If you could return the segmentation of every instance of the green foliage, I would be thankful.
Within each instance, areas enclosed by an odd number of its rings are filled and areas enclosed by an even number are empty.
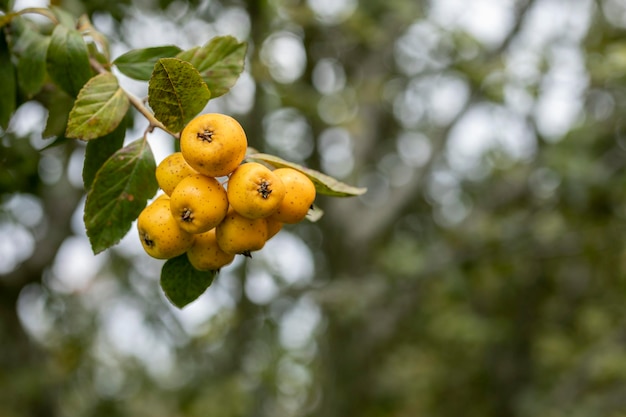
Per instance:
[[[176,46],[171,45],[165,46],[147,48],[129,51],[115,59],[112,63],[125,75],[136,80],[149,81],[152,75],[155,65],[159,59],[163,58],[174,57],[182,50]]]
[[[67,138],[88,141],[83,164],[83,183],[87,194],[83,217],[87,234],[94,253],[99,253],[118,243],[128,232],[149,199],[154,196],[158,188],[155,177],[155,161],[146,136],[155,128],[160,128],[176,138],[186,124],[199,114],[211,99],[227,94],[244,69],[247,45],[231,36],[217,36],[200,46],[183,51],[176,45],[159,46],[128,51],[111,62],[107,37],[96,30],[86,15],[78,18],[63,8],[52,6],[48,8],[31,8],[4,14],[0,24],[11,24],[12,34],[11,43],[3,35],[0,41],[0,81],[4,87],[0,100],[0,126],[6,128],[18,105],[17,97],[36,98],[49,112],[43,136],[56,138],[52,145],[62,143]],[[184,256],[164,263],[162,277],[163,290],[174,305],[181,307],[196,299],[211,283],[215,274],[195,271]],[[257,153],[252,157],[275,166],[288,166],[301,170],[313,180],[319,193],[334,196],[361,195],[366,189],[350,186],[316,171],[271,155]],[[148,120],[145,136],[123,147],[127,125],[122,120],[128,115],[131,104]],[[148,81],[148,109],[142,101],[121,88],[117,76],[110,70],[114,66],[125,76],[141,81]],[[39,25],[21,15],[33,12],[46,17],[53,25]],[[309,220],[316,221],[324,212],[317,208],[310,211]]]
[[[209,274],[193,282],[184,257],[162,263],[117,246],[96,258],[83,286],[62,275],[65,250],[55,257],[61,242],[75,242],[77,230],[68,223],[84,190],[66,181],[84,147],[83,182],[88,191],[99,169],[123,144],[127,128],[162,129],[150,108],[128,94],[137,124],[124,119],[112,133],[86,142],[63,139],[74,99],[44,78],[44,88],[29,97],[20,78],[20,39],[12,24],[4,28],[18,81],[16,107],[31,99],[50,112],[46,128],[56,146],[37,151],[42,141],[28,130],[16,135],[14,126],[25,125],[26,112],[4,133],[0,144],[1,244],[11,234],[5,219],[19,212],[7,203],[25,197],[40,201],[45,220],[31,225],[36,254],[0,280],[0,416],[66,415],[119,417],[176,416],[304,416],[623,417],[626,382],[625,328],[626,318],[626,178],[623,20],[615,12],[615,0],[592,2],[515,2],[519,7],[502,6],[508,21],[499,43],[481,43],[473,8],[458,23],[458,11],[432,1],[360,2],[352,15],[335,16],[314,9],[318,2],[232,2],[216,0],[195,8],[188,2],[133,2],[132,11],[150,3],[145,16],[113,17],[116,48],[133,45],[126,28],[139,31],[146,15],[173,16],[181,30],[175,35],[196,42],[205,23],[224,29],[233,22],[232,7],[250,23],[247,63],[255,84],[253,109],[238,115],[255,147],[302,157],[300,167],[331,167],[371,189],[359,199],[320,199],[325,221],[290,227],[252,260],[233,264],[214,277],[210,294],[179,312],[175,309],[204,291]],[[288,84],[274,76],[270,41],[274,35],[295,34],[307,57],[301,76]],[[106,55],[98,56],[93,46],[101,44],[78,23],[96,72],[118,70]],[[123,2],[61,2],[84,7],[76,12],[107,17]],[[535,18],[551,14],[580,24],[556,25]],[[48,38],[55,21],[31,29]],[[227,97],[210,106],[243,109]],[[56,183],[46,173],[56,164],[64,173]],[[351,161],[345,161],[335,145],[349,146]],[[566,128],[567,108],[575,109],[573,128]],[[299,124],[278,117],[286,110],[297,115]],[[175,56],[190,63],[196,47]],[[545,134],[555,124],[567,130],[552,136]],[[295,256],[300,249],[309,260],[300,264]],[[154,135],[158,141],[177,143],[175,138]],[[215,98],[219,90],[204,79]],[[273,157],[258,160],[272,166]],[[163,292],[173,303],[162,303]],[[173,9],[156,10],[160,3]]]
[[[56,20],[58,26],[64,26],[70,30],[76,29],[77,25],[77,20],[71,12],[62,8],[58,6],[52,5],[50,8]],[[40,9],[43,14],[47,14],[48,13],[47,9]]]
[[[200,271],[193,267],[189,262],[186,253],[175,258],[170,259],[165,262],[162,268],[160,280],[160,284],[167,298],[177,307],[182,308],[202,295],[211,284],[218,271]]]
[[[5,38],[4,33],[0,33],[0,83],[2,86],[2,94],[0,94],[0,127],[6,129],[9,123],[12,114],[16,108],[16,77],[15,70],[11,62],[11,56],[8,44]]]
[[[61,25],[57,25],[53,31],[47,53],[47,69],[48,73],[54,82],[62,89],[72,97],[76,97],[86,82],[91,78],[93,73],[90,65],[88,49],[81,34],[77,30],[69,29],[65,26]]]
[[[0,0],[0,10],[7,12],[11,10],[13,7],[14,0]]]
[[[44,99],[44,101],[48,110],[48,116],[42,136],[45,138],[49,138],[61,136],[65,133],[70,111],[73,107],[74,103],[74,99],[62,91],[60,90],[49,91]]]
[[[239,42],[232,36],[223,36],[214,38],[201,47],[196,47],[178,54],[178,58],[189,62],[197,69],[210,90],[213,98],[218,97],[226,93],[235,83],[243,69],[247,47],[247,43]]]
[[[118,150],[109,158],[97,172],[92,185],[89,189],[85,205],[84,217],[87,234],[91,243],[94,253],[98,253],[119,242],[128,232],[132,224],[146,205],[148,199],[154,196],[158,188],[154,173],[156,166],[152,152],[148,143],[145,139],[138,139],[125,147]]]
[[[161,58],[155,65],[149,84],[149,103],[155,114],[156,118],[162,122],[170,131],[178,132],[205,107],[211,96],[209,89],[194,66],[189,63],[176,58]]]
[[[70,113],[66,133],[67,138],[76,138],[84,140],[94,139],[108,134],[116,128],[128,110],[130,103],[127,95],[119,86],[117,78],[112,74],[107,72],[98,75],[89,80],[81,90]]]
[[[110,133],[104,136],[89,141],[86,146],[82,175],[85,190],[89,190],[98,171],[103,165],[116,151],[122,147],[124,141],[127,125],[122,122]]]
[[[44,84],[46,75],[46,57],[48,48],[50,41],[50,37],[43,35],[36,31],[25,28],[17,39],[14,47],[14,51],[19,57],[17,65],[18,82],[20,88],[26,96],[31,97],[39,92],[42,88]]]

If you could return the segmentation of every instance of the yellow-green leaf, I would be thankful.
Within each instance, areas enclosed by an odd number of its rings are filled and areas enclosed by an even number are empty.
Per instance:
[[[97,138],[106,135],[116,128],[128,110],[130,104],[127,95],[119,86],[117,77],[110,73],[102,73],[89,80],[81,90],[75,103],[70,113],[66,133],[66,137],[88,140]]]
[[[345,197],[363,195],[368,189],[361,187],[355,187],[344,183],[332,177],[315,170],[307,168],[295,163],[287,161],[276,156],[262,153],[254,153],[245,157],[249,160],[264,162],[278,168],[281,167],[287,167],[295,169],[307,175],[313,182],[316,188],[317,193],[335,197]]]

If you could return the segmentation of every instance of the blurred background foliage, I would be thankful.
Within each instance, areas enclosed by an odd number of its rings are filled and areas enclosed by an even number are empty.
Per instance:
[[[626,2],[622,0],[389,0],[198,0],[149,0],[102,1],[54,0],[77,15],[87,13],[97,28],[111,38],[114,57],[133,48],[171,44],[187,47],[203,44],[213,36],[227,34],[249,42],[246,71],[230,94],[211,102],[208,109],[237,116],[248,133],[251,146],[321,170],[344,181],[369,188],[367,195],[351,199],[317,199],[326,214],[320,222],[287,227],[251,260],[227,266],[204,296],[180,312],[168,304],[157,285],[161,262],[146,257],[133,232],[115,248],[94,258],[85,239],[82,223],[82,143],[41,138],[47,115],[37,98],[23,103],[2,139],[0,155],[0,413],[3,417],[68,416],[325,416],[471,416],[626,417],[626,127],[622,113],[626,108]],[[172,139],[155,133],[150,139],[160,159],[173,149]],[[131,140],[146,128],[138,116],[129,126]],[[123,86],[145,96],[146,86],[123,79]]]

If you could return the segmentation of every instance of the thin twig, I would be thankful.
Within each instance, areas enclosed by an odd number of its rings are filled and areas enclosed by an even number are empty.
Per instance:
[[[165,125],[155,118],[154,114],[144,105],[144,102],[133,94],[127,91],[122,88],[122,90],[126,95],[131,103],[149,122],[149,126],[145,132],[151,133],[157,127],[177,139],[180,137],[179,133],[171,132]],[[90,63],[92,68],[101,74],[110,72],[96,60],[94,58],[90,58]]]
[[[60,24],[57,18],[52,11],[49,10],[49,9],[37,7],[31,7],[25,8],[20,10],[15,13],[19,15],[30,14],[38,14],[47,18],[54,24]]]

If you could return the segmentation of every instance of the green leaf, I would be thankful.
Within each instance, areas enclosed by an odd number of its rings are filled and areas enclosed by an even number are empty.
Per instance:
[[[60,7],[56,6],[51,6],[50,8],[58,21],[60,25],[62,25],[69,29],[74,29],[77,25],[77,21],[75,17],[69,12]]]
[[[47,53],[47,69],[50,76],[54,82],[71,96],[76,97],[82,87],[92,76],[92,72],[89,60],[88,49],[81,35],[78,31],[69,29],[62,25],[57,25],[53,31]]]
[[[0,95],[0,127],[3,129],[7,129],[10,120],[16,109],[16,98],[17,87],[15,69],[11,61],[11,54],[6,40],[4,34],[4,32],[0,31],[0,85],[3,87]]]
[[[210,98],[211,94],[207,86],[196,69],[189,63],[176,58],[161,58],[157,62],[149,82],[149,104],[158,120],[162,122],[168,129],[174,132],[178,132],[203,109]]]
[[[120,72],[129,77],[137,80],[146,81],[150,80],[151,75],[157,61],[162,58],[174,57],[182,50],[176,46],[161,46],[142,49],[132,50],[120,56],[113,61],[113,64],[116,65]]]
[[[231,36],[220,36],[214,38],[201,47],[196,47],[186,51],[181,52],[177,57],[192,64],[197,69],[208,86],[213,98],[218,97],[228,92],[237,80],[244,68],[245,59],[247,48],[247,43],[243,42],[238,42],[237,39]]]
[[[186,253],[177,257],[167,260],[162,268],[160,282],[162,288],[169,301],[179,308],[182,308],[196,299],[206,291],[213,281],[217,273],[214,271],[200,271],[194,268],[189,262]]]
[[[146,205],[147,200],[154,196],[158,188],[155,173],[156,166],[154,157],[148,143],[145,139],[139,139],[120,149],[111,156],[98,171],[86,199],[84,214],[84,221],[93,252],[97,254],[119,242],[126,234],[135,220]]]
[[[254,153],[245,158],[256,161],[264,162],[278,168],[283,167],[287,167],[295,169],[307,175],[313,182],[316,188],[316,193],[336,197],[345,197],[363,195],[368,190],[365,188],[351,186],[318,171],[304,167],[298,164],[290,162],[276,156],[262,153]]]
[[[87,140],[95,139],[107,134],[114,130],[118,125],[128,110],[130,103],[127,95],[119,86],[116,75],[107,72],[98,75],[89,80],[81,90],[70,113],[66,133],[66,137]]]
[[[90,56],[97,58],[99,62],[107,67],[110,60],[110,45],[107,37],[103,34],[95,29],[87,15],[82,15],[78,21],[78,26],[81,32],[92,40],[87,42],[88,47],[90,52]]]
[[[26,96],[31,97],[39,92],[42,88],[44,84],[46,75],[46,56],[48,47],[50,42],[50,38],[42,35],[36,31],[27,28],[21,34],[16,42],[15,51],[20,55],[17,63],[18,77],[18,82],[20,87]]]
[[[43,138],[50,138],[56,136],[62,136],[65,132],[69,115],[74,103],[74,99],[61,90],[53,89],[50,94],[44,95],[44,103],[48,111],[48,116],[44,130],[42,134]]]
[[[13,6],[14,0],[0,0],[0,10],[7,12],[10,10],[12,10]]]
[[[123,120],[111,133],[88,142],[86,148],[82,175],[85,190],[89,190],[98,171],[109,158],[111,156],[122,147],[124,141],[127,125]]]

